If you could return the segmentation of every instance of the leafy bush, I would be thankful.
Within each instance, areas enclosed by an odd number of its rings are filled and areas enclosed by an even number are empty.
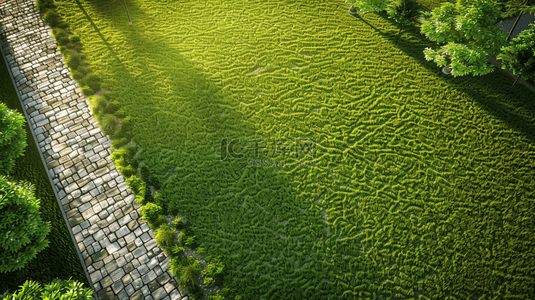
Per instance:
[[[2,273],[14,271],[22,268],[26,263],[32,259],[50,243],[45,238],[50,231],[49,224],[43,221],[40,216],[39,205],[39,200],[36,199],[32,191],[32,185],[24,182],[15,182],[9,181],[7,177],[1,175],[0,180],[0,272]]]
[[[46,9],[46,11],[43,15],[43,20],[52,27],[65,28],[69,27],[66,23],[62,21],[60,17],[56,11],[51,9]]]
[[[70,51],[66,51],[66,63],[69,68],[74,69],[78,69],[82,63],[80,55],[76,51],[72,50],[68,50]]]
[[[74,300],[78,300],[92,298],[93,291],[89,288],[83,287],[83,283],[76,282],[70,279],[68,280],[54,279],[52,283],[42,286],[39,283],[31,281],[26,281],[17,292],[10,294],[5,293],[0,296],[0,300],[4,299],[7,300],[15,299],[34,300],[61,300],[65,299]]]
[[[223,270],[224,270],[224,265],[223,263],[220,259],[216,258],[209,263],[205,270],[202,271],[202,275],[204,279],[204,283],[206,287],[212,287],[221,283]]]
[[[9,174],[12,168],[16,158],[22,155],[27,144],[26,141],[25,120],[23,116],[16,112],[7,108],[3,103],[0,103],[0,174]]]
[[[502,68],[510,70],[515,75],[519,75],[526,79],[530,79],[535,80],[535,23],[529,24],[529,29],[523,31],[515,38],[511,42],[508,46],[502,47],[501,52],[497,57],[498,59],[502,60]]]
[[[104,113],[108,106],[108,101],[102,96],[99,95],[95,95],[87,98],[89,102],[94,115],[97,115],[101,113]]]
[[[198,282],[198,276],[201,269],[201,263],[191,256],[186,259],[181,257],[173,257],[170,261],[170,268],[172,272],[178,280],[180,285],[188,291],[193,294],[198,294],[203,292],[199,287]]]
[[[140,178],[134,175],[132,175],[132,176],[126,179],[127,186],[130,188],[135,195],[135,201],[140,204],[146,204],[145,200],[146,186],[144,181]]]
[[[176,256],[177,256],[181,255],[185,253],[185,249],[184,248],[179,246],[179,245],[175,243],[175,244],[172,250],[172,254]]]
[[[402,27],[409,26],[414,20],[420,16],[419,6],[415,0],[394,0],[388,3],[386,11],[389,17],[397,23]]]
[[[133,157],[136,152],[136,148],[133,146],[127,146],[129,147],[124,147],[116,150],[111,154],[111,158],[118,169],[125,178],[131,177],[137,173],[137,169],[133,165]],[[136,194],[135,189],[132,189]]]
[[[66,45],[70,43],[70,40],[66,31],[61,28],[53,28],[52,31],[52,33],[56,40],[59,45]]]
[[[141,206],[140,210],[142,215],[141,219],[147,221],[147,222],[151,228],[157,228],[161,225],[166,223],[168,221],[161,214],[163,209],[159,206],[153,203],[149,202],[142,206]]]
[[[79,80],[85,76],[85,75],[81,73],[76,70],[71,69],[71,72],[70,73],[72,78],[76,80]]]
[[[169,256],[173,253],[174,253],[174,249],[176,245],[175,240],[174,233],[175,231],[165,224],[164,224],[154,231],[156,241],[159,246],[163,249],[165,253]]]
[[[94,94],[95,93],[101,90],[101,81],[99,77],[95,74],[90,73],[84,78],[80,81],[81,83],[86,85],[90,87]]]
[[[177,229],[180,229],[184,228],[185,224],[185,222],[180,218],[176,218],[172,221],[172,225]]]
[[[115,131],[119,123],[113,114],[99,114],[97,118],[101,129],[104,134],[113,137],[115,133]]]

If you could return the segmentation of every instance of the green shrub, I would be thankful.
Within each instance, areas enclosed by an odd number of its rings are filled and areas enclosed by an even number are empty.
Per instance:
[[[110,114],[102,114],[98,119],[100,127],[103,133],[108,136],[113,137],[115,133],[115,131],[119,123],[116,119],[114,115]]]
[[[77,71],[84,75],[84,76],[88,74],[89,73],[89,69],[85,66],[84,65],[80,65],[77,69]]]
[[[170,267],[171,271],[175,276],[179,282],[179,284],[192,294],[197,294],[202,293],[202,289],[201,291],[198,284],[198,276],[201,269],[201,263],[192,257],[189,257],[186,259],[179,257],[173,257],[170,261]]]
[[[0,103],[0,174],[9,174],[12,168],[16,158],[22,155],[27,144],[26,142],[25,117],[15,111],[9,109],[2,103]]]
[[[126,179],[127,186],[132,190],[132,191],[135,195],[135,201],[140,204],[146,204],[145,200],[146,186],[145,182],[140,178],[134,175],[133,175]]]
[[[159,246],[163,249],[165,253],[169,256],[174,252],[173,250],[176,245],[175,240],[174,233],[175,231],[166,224],[164,224],[154,231],[156,241]]]
[[[160,193],[158,193],[153,196],[153,202],[161,207],[162,207],[162,211],[163,215],[167,215],[168,213],[168,206],[164,196]]]
[[[128,146],[116,150],[110,155],[117,168],[121,173],[125,177],[130,177],[137,173],[137,169],[132,166],[133,162],[133,157],[136,152],[135,146]],[[132,189],[135,193],[134,189]]]
[[[22,268],[41,251],[48,246],[49,241],[45,239],[50,230],[49,225],[40,218],[39,201],[32,192],[32,185],[24,182],[14,182],[9,180],[4,176],[0,176],[0,273],[11,272]]]
[[[66,62],[67,66],[72,70],[73,69],[75,70],[79,68],[82,62],[81,63],[81,59],[80,54],[73,50],[70,50],[65,52],[67,53]]]
[[[172,249],[172,254],[176,256],[177,256],[181,255],[185,253],[185,249],[184,248],[179,246],[179,245],[175,243],[174,247]]]
[[[142,206],[141,206],[140,210],[142,215],[141,219],[147,221],[147,222],[151,228],[157,228],[161,225],[166,223],[168,221],[161,215],[162,213],[162,208],[159,206],[153,203],[149,202]]]
[[[205,270],[202,271],[202,275],[204,279],[204,283],[206,287],[212,287],[221,283],[224,266],[223,262],[220,259],[216,258],[209,263]]]
[[[172,221],[172,225],[177,229],[180,229],[184,228],[185,224],[185,222],[180,218],[176,218]]]
[[[70,71],[71,76],[74,80],[78,80],[82,79],[85,75],[77,71],[78,70],[71,69],[71,73]]]
[[[84,96],[87,97],[94,95],[95,93],[89,86],[85,86],[81,85],[81,91]]]
[[[93,93],[100,91],[101,87],[101,81],[99,77],[95,74],[91,74],[91,73],[81,80],[81,83],[86,85],[90,87],[92,89]]]
[[[43,15],[43,20],[52,27],[64,28],[68,28],[68,24],[63,21],[59,15],[55,10],[56,9],[46,9],[46,13],[45,11]]]
[[[66,45],[70,43],[70,40],[67,32],[61,28],[53,28],[52,31],[52,33],[56,40],[59,46],[60,45]]]
[[[67,299],[78,300],[92,298],[93,291],[89,288],[83,287],[83,283],[76,282],[70,279],[69,280],[55,279],[49,284],[42,286],[39,283],[31,281],[27,281],[21,286],[19,290],[12,294],[8,294],[0,295],[0,300],[4,299],[9,300],[13,299],[30,300],[60,300]]]
[[[94,95],[87,98],[89,102],[94,115],[97,115],[101,113],[107,113],[106,111],[108,107],[108,102],[105,98],[105,97],[98,95]]]

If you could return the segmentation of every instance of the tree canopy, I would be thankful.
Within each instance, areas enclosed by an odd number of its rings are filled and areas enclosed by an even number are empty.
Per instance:
[[[426,19],[421,28],[421,32],[431,40],[437,42],[440,47],[436,49],[426,48],[424,53],[427,60],[436,62],[440,66],[445,66],[450,68],[453,75],[459,76],[468,74],[481,75],[491,73],[495,68],[488,62],[487,55],[497,55],[504,44],[506,35],[497,25],[497,20],[501,13],[498,3],[494,0],[459,0],[456,4],[446,3],[426,15]]]

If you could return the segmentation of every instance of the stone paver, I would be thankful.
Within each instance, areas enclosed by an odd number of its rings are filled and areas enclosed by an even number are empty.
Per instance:
[[[169,269],[168,260],[155,260],[150,258],[164,255],[160,248],[155,245],[153,234],[146,223],[140,220],[138,210],[140,205],[134,202],[134,195],[126,186],[123,176],[119,174],[110,158],[111,141],[101,133],[93,116],[88,103],[76,82],[71,78],[48,25],[43,24],[40,12],[35,10],[35,0],[0,0],[0,43],[3,54],[11,74],[34,138],[41,153],[55,192],[74,240],[88,279],[98,299],[186,299]]]

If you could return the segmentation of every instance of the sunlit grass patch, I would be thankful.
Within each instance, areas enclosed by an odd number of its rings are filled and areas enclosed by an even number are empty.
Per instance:
[[[113,159],[146,210],[164,210],[187,219],[187,229],[179,237],[176,253],[196,243],[210,255],[220,256],[224,266],[223,281],[229,295],[249,299],[314,299],[407,298],[419,295],[425,299],[462,298],[475,295],[496,297],[511,284],[519,288],[509,294],[524,298],[533,293],[533,240],[532,231],[533,200],[535,111],[532,92],[520,86],[507,93],[511,80],[499,72],[479,78],[448,78],[423,58],[422,50],[431,44],[414,29],[407,29],[396,43],[398,28],[373,13],[358,18],[348,14],[345,2],[234,1],[218,2],[155,2],[136,0],[127,2],[133,24],[129,25],[120,1],[58,1],[60,11],[82,42],[91,67],[109,91],[107,97],[130,122],[128,133],[135,145],[115,151]],[[173,268],[185,276],[181,281],[192,285],[201,272],[195,262],[178,255]],[[94,101],[98,111],[106,104]],[[159,225],[162,221],[151,217],[149,221]],[[151,198],[155,188],[162,196]]]

